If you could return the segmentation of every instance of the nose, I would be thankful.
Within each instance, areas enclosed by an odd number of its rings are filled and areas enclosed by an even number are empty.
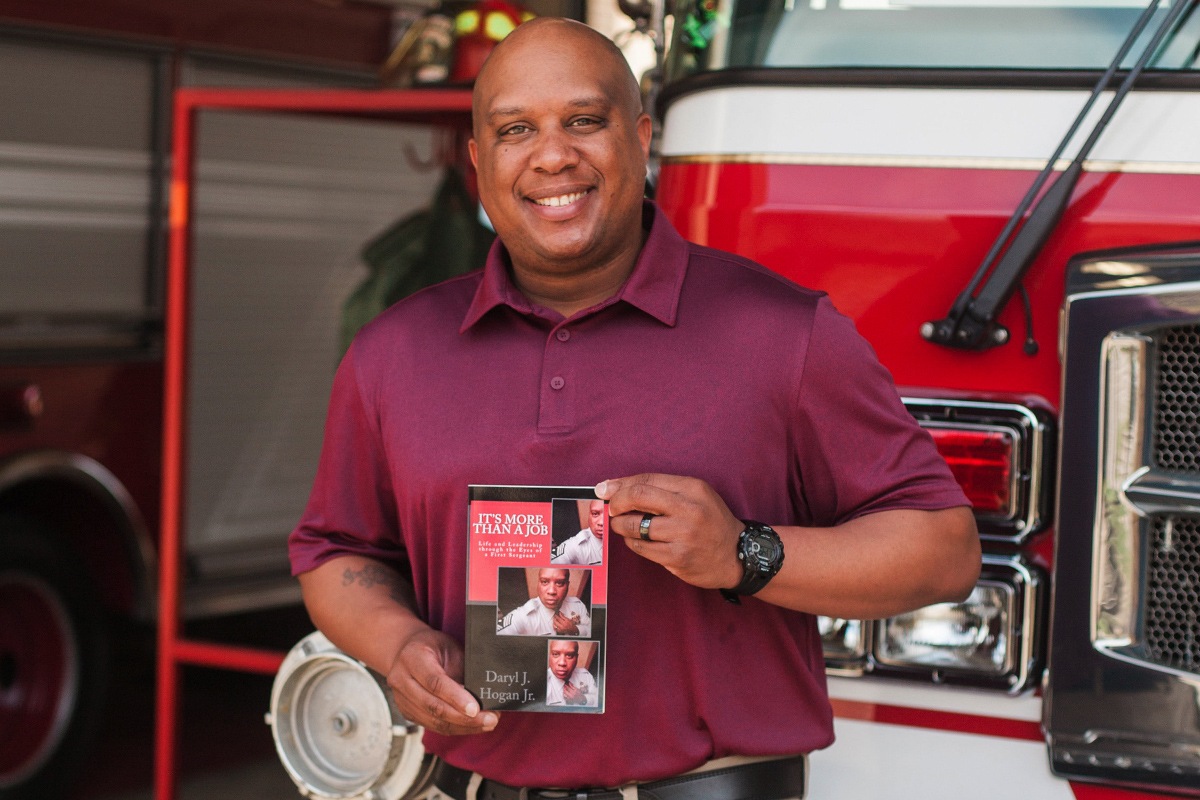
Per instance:
[[[557,174],[578,164],[579,156],[569,133],[561,129],[552,127],[540,132],[535,144],[531,160],[531,165],[534,169],[551,174]]]

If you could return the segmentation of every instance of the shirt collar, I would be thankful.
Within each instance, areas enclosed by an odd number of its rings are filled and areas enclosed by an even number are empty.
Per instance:
[[[622,300],[667,325],[673,326],[676,320],[680,295],[688,263],[688,245],[653,201],[645,200],[643,208],[643,225],[649,224],[649,233],[632,272],[616,296],[605,305]],[[506,305],[523,314],[532,313],[531,304],[510,279],[509,255],[498,238],[489,251],[483,271],[483,276],[459,331],[465,333],[496,306]]]

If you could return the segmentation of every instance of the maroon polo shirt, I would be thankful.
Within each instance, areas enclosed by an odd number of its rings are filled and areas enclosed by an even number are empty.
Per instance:
[[[346,553],[411,564],[420,613],[431,625],[461,640],[464,628],[467,487],[471,484],[578,485],[649,471],[700,477],[713,485],[736,515],[778,525],[829,526],[884,509],[939,509],[967,503],[927,435],[912,421],[870,347],[822,293],[805,289],[743,258],[688,243],[647,203],[648,238],[632,274],[616,297],[567,319],[530,303],[511,282],[506,251],[495,245],[483,270],[429,288],[396,304],[361,332],[337,371],[319,470],[307,509],[289,544],[296,574]],[[714,591],[691,587],[615,542],[610,549],[606,709],[602,716],[507,712],[493,733],[453,738],[426,733],[426,747],[448,762],[514,786],[606,786],[673,775],[727,754],[793,754],[825,747],[834,739],[820,643],[813,617],[750,598],[735,607]]]

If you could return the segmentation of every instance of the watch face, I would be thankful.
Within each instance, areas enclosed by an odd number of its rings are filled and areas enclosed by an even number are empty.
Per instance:
[[[746,565],[758,572],[773,575],[777,567],[783,549],[778,536],[770,532],[750,528],[747,531],[742,544],[741,552],[744,556]]]
[[[731,590],[721,590],[727,599],[736,594],[751,595],[759,591],[780,571],[784,558],[783,545],[777,533],[769,527],[760,523],[745,521],[746,527],[740,535],[738,541],[737,556],[743,567],[743,576],[741,582]]]

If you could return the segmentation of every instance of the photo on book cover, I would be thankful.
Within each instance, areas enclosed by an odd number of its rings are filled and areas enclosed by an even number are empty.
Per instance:
[[[498,635],[588,637],[592,634],[592,619],[590,597],[590,582],[591,570],[553,566],[537,568],[498,568],[497,631]]]
[[[465,684],[485,709],[589,713],[603,713],[607,594],[607,508],[590,487],[473,486],[469,488]]]
[[[608,520],[606,503],[598,499],[580,500],[557,498],[552,502],[552,563],[576,566],[593,566],[603,563],[604,543]],[[586,520],[584,527],[580,528],[581,520]]]

